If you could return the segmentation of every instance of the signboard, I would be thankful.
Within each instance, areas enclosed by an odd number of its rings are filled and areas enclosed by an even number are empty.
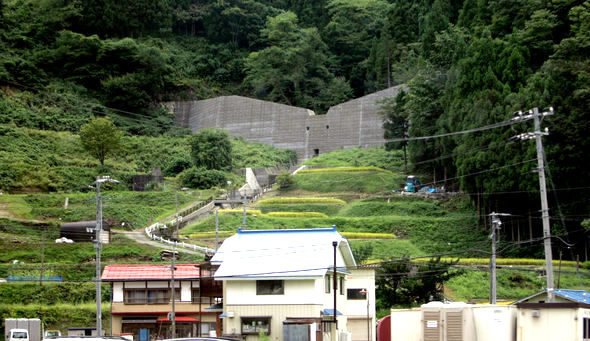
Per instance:
[[[438,321],[434,320],[427,320],[426,323],[426,327],[429,328],[437,328],[438,326]]]

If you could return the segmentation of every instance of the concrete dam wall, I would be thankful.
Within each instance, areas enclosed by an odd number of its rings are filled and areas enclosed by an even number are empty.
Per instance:
[[[383,116],[378,113],[380,109],[379,100],[397,95],[403,85],[387,89],[331,107],[325,115],[316,115],[312,110],[238,96],[224,96],[204,100],[175,102],[173,106],[176,124],[190,129],[194,132],[204,128],[218,128],[228,131],[231,137],[242,137],[246,140],[268,144],[281,148],[291,149],[295,151],[299,160],[305,160],[323,153],[346,148],[382,146],[385,142],[383,135]]]

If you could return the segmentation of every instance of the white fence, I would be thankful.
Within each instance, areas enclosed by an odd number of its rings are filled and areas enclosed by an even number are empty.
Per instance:
[[[150,239],[173,245],[176,247],[181,247],[210,254],[214,254],[215,250],[209,248],[186,243],[182,242],[172,241],[161,237],[154,234],[155,230],[167,225],[157,222],[145,228],[145,233]],[[188,215],[200,215],[205,211],[210,210],[214,207],[214,202],[211,202],[194,212]],[[180,222],[184,219],[181,215],[178,219]],[[176,223],[176,219],[170,222],[172,223]]]

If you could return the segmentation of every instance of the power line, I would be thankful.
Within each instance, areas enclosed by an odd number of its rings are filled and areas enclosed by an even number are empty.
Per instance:
[[[424,136],[416,137],[412,137],[393,139],[389,139],[385,141],[389,142],[403,142],[423,140],[459,135],[472,133],[489,130],[501,127],[512,125],[522,121],[518,121],[511,120],[507,121],[504,121],[481,127],[455,132],[446,133],[435,135]]]

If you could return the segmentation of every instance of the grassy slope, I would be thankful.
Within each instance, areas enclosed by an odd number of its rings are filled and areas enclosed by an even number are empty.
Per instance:
[[[270,196],[287,197],[331,197],[346,200],[346,205],[331,205],[312,203],[273,205],[254,204],[248,208],[262,210],[262,216],[247,215],[247,226],[252,229],[329,227],[335,224],[340,232],[380,232],[393,233],[399,238],[392,240],[349,240],[353,249],[370,249],[369,262],[394,257],[430,255],[465,250],[471,250],[465,253],[455,254],[455,257],[488,257],[477,250],[489,250],[488,231],[479,226],[475,211],[464,196],[455,197],[445,200],[426,199],[413,196],[401,196],[390,191],[404,176],[388,172],[330,172],[301,173],[295,176],[295,188],[289,191],[271,193]],[[531,294],[543,289],[545,279],[538,276],[532,267],[530,271],[500,270],[498,277],[498,298],[513,299]],[[452,299],[476,301],[488,298],[488,273],[469,269],[446,284],[446,292]],[[355,166],[354,160],[368,157],[372,151],[381,160],[388,160],[382,149],[372,150],[349,150],[322,155],[307,162],[336,167]],[[263,216],[270,211],[321,212],[327,214],[329,218],[280,218]],[[568,273],[562,274],[562,287],[583,288],[590,283],[583,270],[579,275]],[[220,229],[226,231],[236,231],[241,224],[242,216],[238,213],[220,215],[219,221]],[[215,219],[209,218],[182,231],[184,233],[214,231]],[[390,167],[380,161],[364,159],[362,166]],[[397,167],[402,163],[390,162]]]
[[[125,188],[131,189],[133,175],[150,173],[152,167],[160,167],[163,171],[174,160],[179,158],[190,160],[190,148],[187,141],[187,136],[163,136],[157,137],[135,136],[126,136],[123,141],[124,149],[115,155],[106,159],[104,167],[100,167],[98,161],[90,156],[82,149],[78,135],[65,132],[58,132],[21,128],[0,124],[0,189],[6,192],[57,191],[74,191],[86,188],[88,184],[92,183],[97,175],[108,174],[124,183]],[[234,159],[234,167],[238,169],[249,167],[268,167],[288,163],[294,155],[292,151],[282,150],[258,143],[249,143],[239,139],[234,139],[231,146],[239,156]]]
[[[105,167],[99,167],[98,162],[83,151],[77,134],[20,128],[9,125],[0,125],[0,189],[3,193],[0,199],[0,279],[10,275],[39,276],[41,267],[41,246],[44,239],[44,272],[45,276],[62,275],[65,281],[90,282],[87,292],[76,294],[71,289],[62,289],[73,294],[55,301],[56,305],[38,304],[11,304],[7,295],[22,291],[18,283],[3,284],[0,293],[0,317],[41,317],[49,329],[63,329],[73,325],[93,325],[95,311],[91,302],[88,309],[73,299],[94,301],[92,293],[95,273],[95,249],[91,243],[57,244],[53,242],[59,235],[59,223],[65,221],[94,220],[96,216],[95,191],[86,187],[99,175],[108,174],[124,183],[116,186],[105,185],[101,188],[104,210],[103,216],[113,228],[126,229],[140,228],[175,212],[175,188],[179,187],[175,178],[167,178],[163,190],[154,192],[130,192],[131,175],[150,172],[152,166],[166,167],[170,161],[179,158],[190,158],[186,136],[142,137],[128,136],[124,138],[125,150],[106,160]],[[123,263],[160,263],[159,248],[133,242],[122,235],[114,234],[110,244],[104,244],[101,254],[103,265]],[[286,163],[294,156],[293,152],[237,139],[232,141],[233,148],[242,155],[234,160],[234,167],[268,167]],[[178,191],[179,208],[217,194],[217,189],[202,191]],[[203,260],[201,256],[193,256],[181,252],[181,262],[198,262]],[[108,304],[103,309],[103,320],[108,322]],[[61,284],[45,283],[45,288]],[[235,175],[229,174],[236,184]],[[63,206],[68,198],[68,208]],[[106,286],[104,293],[110,292]],[[43,228],[46,232],[43,240]]]

